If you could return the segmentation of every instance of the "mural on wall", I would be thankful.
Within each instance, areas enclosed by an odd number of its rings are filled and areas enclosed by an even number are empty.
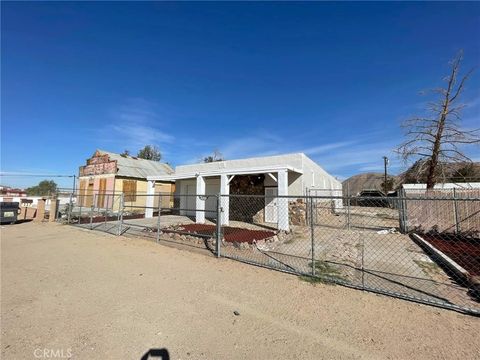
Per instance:
[[[115,174],[117,170],[117,161],[111,161],[107,154],[103,155],[96,152],[93,157],[87,160],[87,165],[81,166],[79,172],[80,177],[83,176],[89,176],[107,174]]]

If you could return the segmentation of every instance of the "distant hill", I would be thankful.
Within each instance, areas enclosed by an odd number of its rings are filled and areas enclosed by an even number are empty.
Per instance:
[[[450,164],[444,165],[440,170],[445,178],[445,182],[480,182],[480,162],[468,163],[470,164],[464,163]],[[362,173],[353,176],[347,179],[342,182],[344,196],[347,196],[347,189],[349,189],[351,195],[357,195],[360,191],[373,189],[382,190],[382,184],[384,180],[384,173]],[[416,167],[419,164],[414,164],[406,171],[396,176],[389,175],[389,179],[393,179],[395,190],[403,183],[424,183],[426,179],[426,175],[425,172],[420,174],[416,171]]]
[[[360,191],[370,189],[382,190],[382,184],[384,180],[384,173],[363,173],[361,174],[355,175],[347,179],[342,182],[344,196],[348,195],[347,194],[347,190],[348,188],[351,195],[357,195]],[[389,176],[389,178],[395,178],[394,181],[397,178],[393,176]]]
[[[473,162],[471,163],[440,163],[438,169],[438,178],[443,180],[440,182],[480,182],[480,162]],[[410,183],[425,183],[427,175],[426,168],[422,171],[417,171],[422,164],[418,162],[414,164],[407,170],[397,176],[397,184]]]

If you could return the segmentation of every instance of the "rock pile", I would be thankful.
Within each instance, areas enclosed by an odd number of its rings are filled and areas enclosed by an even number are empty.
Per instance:
[[[304,200],[302,199],[296,199],[298,200],[289,202],[289,223],[292,225],[299,225],[303,226],[307,224],[307,220],[306,222],[307,217],[306,204]]]

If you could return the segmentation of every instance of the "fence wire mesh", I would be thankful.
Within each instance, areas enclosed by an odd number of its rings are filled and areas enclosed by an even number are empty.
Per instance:
[[[480,314],[480,198],[474,192],[450,194],[423,191],[415,193],[402,193],[397,197],[370,197],[326,195],[318,196],[155,194],[131,194],[73,195],[65,215],[70,223],[87,228],[105,231],[113,234],[149,238],[158,242],[179,244],[208,250],[216,255],[299,275],[307,281],[330,282],[474,314]]]

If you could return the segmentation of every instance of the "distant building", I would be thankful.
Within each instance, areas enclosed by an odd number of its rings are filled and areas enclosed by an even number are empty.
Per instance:
[[[466,191],[474,189],[480,189],[480,182],[459,182],[457,183],[438,183],[434,185],[434,190],[451,190],[455,189],[460,191],[465,189]],[[424,183],[420,183],[418,184],[403,184],[402,187],[405,191],[410,192],[416,191],[417,192],[424,193],[428,186]]]
[[[0,184],[0,196],[4,197],[2,198],[11,197],[26,197],[27,195],[26,191],[24,189],[14,188],[7,186],[1,186]]]
[[[78,199],[77,204],[88,207],[93,206],[100,208],[118,208],[119,204],[119,195],[123,193],[125,202],[130,206],[146,206],[146,197],[142,196],[152,191],[147,186],[153,186],[154,193],[159,193],[170,194],[174,192],[175,186],[173,181],[159,181],[153,184],[147,181],[147,177],[161,174],[166,175],[172,174],[173,170],[168,164],[155,161],[142,159],[137,157],[109,152],[101,150],[97,150],[90,158],[86,160],[86,165],[80,166],[79,171]],[[166,197],[164,201],[168,202],[171,200]],[[153,206],[158,206],[158,199],[156,205]]]

